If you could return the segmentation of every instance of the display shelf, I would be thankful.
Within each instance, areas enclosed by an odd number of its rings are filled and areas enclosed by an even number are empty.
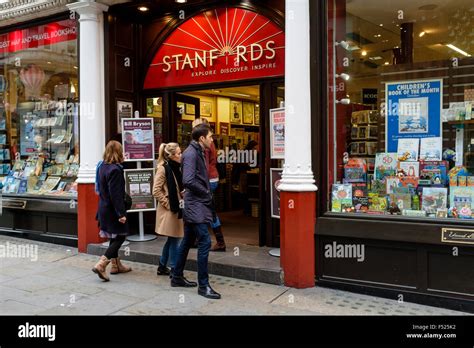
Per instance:
[[[470,124],[474,124],[474,120],[460,120],[456,121],[448,121],[447,123],[450,125],[461,125]]]

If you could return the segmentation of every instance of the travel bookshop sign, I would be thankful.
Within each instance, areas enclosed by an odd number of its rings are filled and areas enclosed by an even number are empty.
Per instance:
[[[182,24],[162,43],[153,60],[145,79],[144,88],[148,89],[236,80],[255,79],[265,77],[284,75],[284,47],[285,43],[284,30],[267,18],[255,12],[238,8],[227,7],[203,12],[189,19]]]
[[[442,135],[442,123],[441,116],[443,92],[443,81],[439,79],[434,80],[402,81],[386,83],[385,93],[386,97],[385,113],[386,115],[386,152],[397,152],[398,140],[406,138],[440,138]]]

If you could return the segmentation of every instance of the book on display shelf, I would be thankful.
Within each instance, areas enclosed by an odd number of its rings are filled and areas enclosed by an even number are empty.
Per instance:
[[[422,192],[422,210],[426,211],[427,214],[436,214],[437,209],[443,209],[447,208],[448,199],[447,198],[447,189],[439,187],[423,187]]]
[[[419,154],[419,146],[420,138],[398,138],[397,157],[397,161],[417,161]]]
[[[395,176],[397,172],[397,153],[377,153],[375,158],[375,162],[374,175],[376,180],[382,180],[387,177]]]

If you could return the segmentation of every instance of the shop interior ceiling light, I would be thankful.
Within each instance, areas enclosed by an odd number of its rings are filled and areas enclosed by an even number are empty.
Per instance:
[[[424,36],[426,33],[425,31],[422,31],[419,35],[420,38]]]
[[[188,1],[186,0],[175,0],[176,3],[185,3]]]
[[[251,95],[240,93],[229,92],[228,94],[237,96],[246,97],[251,97]]]
[[[338,42],[335,42],[335,46],[340,46],[344,49],[346,50],[350,50],[350,46],[348,42],[346,41],[342,41]]]
[[[349,105],[351,102],[349,98],[345,98],[343,99],[334,101],[337,103],[335,104],[338,104]]]
[[[348,81],[350,79],[350,75],[346,74],[347,73],[343,73],[341,74],[336,74],[335,77],[337,78],[341,78],[346,81]]]
[[[138,7],[138,10],[142,12],[146,12],[150,9],[149,8],[145,6],[142,6]]]
[[[451,44],[446,44],[446,46],[455,51],[461,54],[462,54],[467,57],[471,57],[472,55],[455,46]]]

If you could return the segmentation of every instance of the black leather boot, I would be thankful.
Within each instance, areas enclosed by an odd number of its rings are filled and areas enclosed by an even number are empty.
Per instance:
[[[221,297],[221,295],[213,290],[210,285],[209,285],[202,287],[200,286],[198,289],[198,294],[204,297],[211,299],[220,299]]]
[[[188,281],[184,276],[180,277],[173,276],[171,279],[171,287],[196,287],[198,283],[194,282]]]
[[[157,270],[157,275],[170,275],[170,270],[164,265],[163,265],[160,263]]]

